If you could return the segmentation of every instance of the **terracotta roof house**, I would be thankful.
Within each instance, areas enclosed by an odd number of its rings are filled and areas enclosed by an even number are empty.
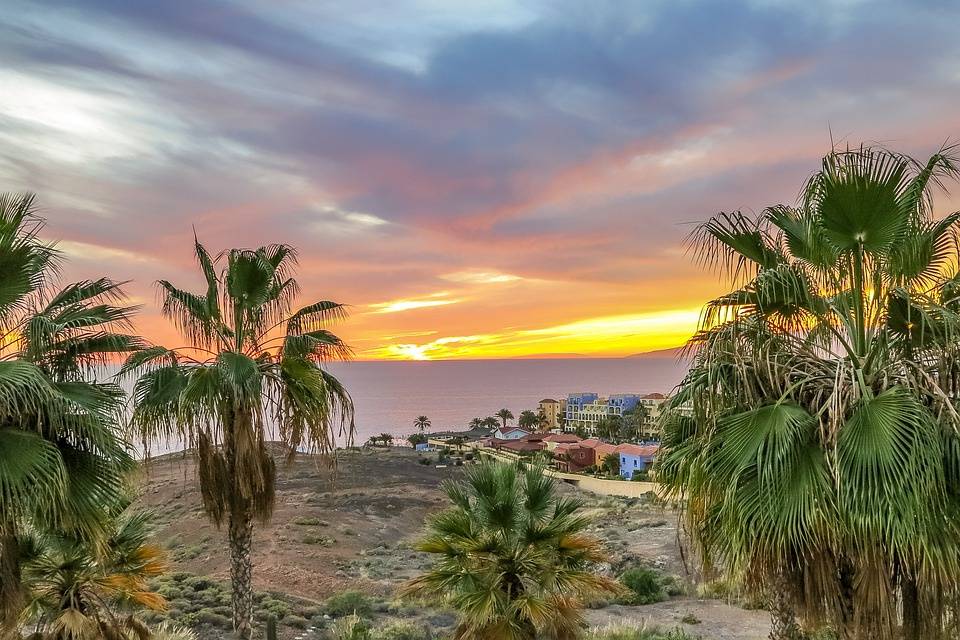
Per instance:
[[[566,433],[551,433],[543,437],[547,450],[554,451],[558,445],[563,443],[570,444],[580,442],[580,438],[574,434]]]
[[[577,472],[594,465],[594,450],[590,448],[584,447],[577,443],[558,443],[554,451],[554,461],[558,470],[566,472]]]
[[[498,428],[493,434],[494,438],[505,440],[511,440],[523,438],[531,434],[531,432],[517,427],[509,427],[505,428]]]

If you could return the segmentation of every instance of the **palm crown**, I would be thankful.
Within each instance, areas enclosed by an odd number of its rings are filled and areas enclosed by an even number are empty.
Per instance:
[[[118,423],[123,393],[117,385],[88,380],[111,356],[141,347],[140,339],[126,333],[133,308],[115,305],[122,296],[119,284],[104,279],[54,286],[61,259],[55,248],[38,239],[44,223],[36,217],[32,195],[0,195],[0,615],[0,632],[14,622],[23,602],[19,557],[20,535],[28,527],[65,532],[90,540],[102,539],[107,523],[102,505],[113,501],[122,490],[122,477],[134,464]]]
[[[500,463],[488,463],[469,468],[463,480],[446,484],[444,489],[454,506],[430,519],[426,536],[416,547],[439,557],[431,570],[410,582],[404,589],[405,595],[442,599],[460,611],[460,622],[454,638],[468,640],[495,638],[507,640],[564,639],[576,637],[581,625],[583,600],[618,590],[614,582],[591,571],[593,564],[604,560],[597,541],[584,534],[591,520],[577,513],[581,505],[578,500],[556,496],[553,480],[536,467],[524,468]]]
[[[329,322],[345,317],[344,305],[323,300],[294,311],[292,305],[300,288],[291,274],[297,260],[293,249],[282,244],[254,249],[232,249],[214,259],[198,241],[194,250],[207,288],[196,294],[160,280],[164,314],[174,322],[191,343],[183,348],[152,347],[130,356],[121,373],[142,372],[133,389],[133,427],[146,442],[178,436],[198,456],[199,478],[204,508],[217,525],[229,519],[233,566],[235,626],[242,636],[249,636],[251,604],[249,550],[253,516],[265,521],[270,516],[274,502],[275,465],[265,443],[270,435],[282,441],[291,455],[303,446],[323,452],[333,451],[337,434],[353,439],[353,403],[347,391],[323,366],[330,360],[349,356],[349,348],[326,328]]]
[[[960,531],[960,419],[954,405],[959,383],[960,278],[956,277],[958,213],[934,220],[931,191],[945,179],[958,177],[958,167],[948,148],[924,163],[882,149],[862,148],[831,153],[808,183],[797,206],[774,206],[754,218],[738,213],[721,213],[699,227],[694,236],[696,254],[731,277],[736,288],[706,305],[702,329],[690,343],[695,361],[665,417],[658,477],[675,497],[687,498],[686,519],[708,563],[717,562],[755,587],[787,597],[786,610],[796,609],[809,625],[825,621],[847,634],[886,638],[896,635],[899,605],[906,637],[917,638],[923,624],[934,638],[947,614],[941,608],[920,620],[919,611],[954,595],[960,560],[954,541]]]

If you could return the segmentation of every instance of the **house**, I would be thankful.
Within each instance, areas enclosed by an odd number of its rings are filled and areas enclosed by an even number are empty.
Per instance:
[[[617,453],[617,446],[602,441],[596,438],[590,438],[580,442],[580,446],[590,449],[593,453],[593,460],[592,464],[598,466],[602,464],[607,455]]]
[[[429,444],[437,447],[452,446],[450,441],[455,439],[461,444],[458,446],[471,445],[482,439],[491,437],[491,430],[486,428],[473,428],[473,429],[461,431],[440,431],[426,434]]]
[[[657,445],[646,445],[624,444],[617,447],[620,458],[620,475],[627,479],[632,479],[634,472],[644,472],[648,471],[654,460],[659,448]]]
[[[558,400],[550,398],[544,398],[538,404],[538,414],[543,417],[544,421],[543,427],[547,430],[552,430],[562,428],[566,406],[566,399],[562,399]]]
[[[502,440],[514,440],[523,438],[531,434],[530,432],[524,429],[517,427],[507,427],[505,428],[499,428],[492,434],[495,439]]]
[[[581,446],[580,443],[557,443],[554,452],[554,461],[558,470],[565,472],[573,473],[581,471],[586,468],[593,466],[594,457],[594,453],[593,449]]]
[[[554,451],[559,444],[570,444],[579,443],[581,439],[574,434],[564,433],[552,433],[544,436],[543,440],[548,451]]]
[[[535,452],[545,449],[544,437],[543,434],[535,433],[537,434],[527,434],[521,437],[509,439],[491,438],[489,446],[498,450],[503,450],[515,453]]]

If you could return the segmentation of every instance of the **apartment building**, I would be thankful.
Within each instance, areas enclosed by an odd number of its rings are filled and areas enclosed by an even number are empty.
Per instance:
[[[566,410],[567,400],[563,399],[558,400],[550,398],[542,399],[538,404],[538,413],[545,418],[544,429],[551,430],[562,429]]]

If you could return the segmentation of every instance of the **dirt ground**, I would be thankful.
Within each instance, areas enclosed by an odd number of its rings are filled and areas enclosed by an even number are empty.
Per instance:
[[[253,563],[255,588],[319,602],[336,593],[352,588],[389,599],[399,585],[429,565],[429,557],[410,548],[422,530],[427,516],[448,506],[440,482],[459,476],[463,468],[419,464],[420,455],[408,449],[341,451],[335,475],[310,456],[301,456],[291,465],[281,465],[277,485],[277,505],[270,523],[256,526]],[[226,581],[230,575],[225,531],[218,531],[202,513],[193,462],[176,454],[150,462],[143,480],[142,502],[157,514],[158,538],[167,549],[174,569]],[[603,541],[610,554],[609,572],[616,573],[639,563],[684,579],[686,573],[678,545],[676,512],[648,501],[578,493],[595,519],[592,533]],[[660,604],[632,607],[613,605],[587,612],[590,625],[625,624],[684,628],[688,633],[712,640],[757,640],[769,632],[768,616],[762,611],[748,611],[717,600],[700,600],[687,596],[679,596]],[[564,484],[562,491],[578,491]],[[688,593],[697,592],[691,583]]]

